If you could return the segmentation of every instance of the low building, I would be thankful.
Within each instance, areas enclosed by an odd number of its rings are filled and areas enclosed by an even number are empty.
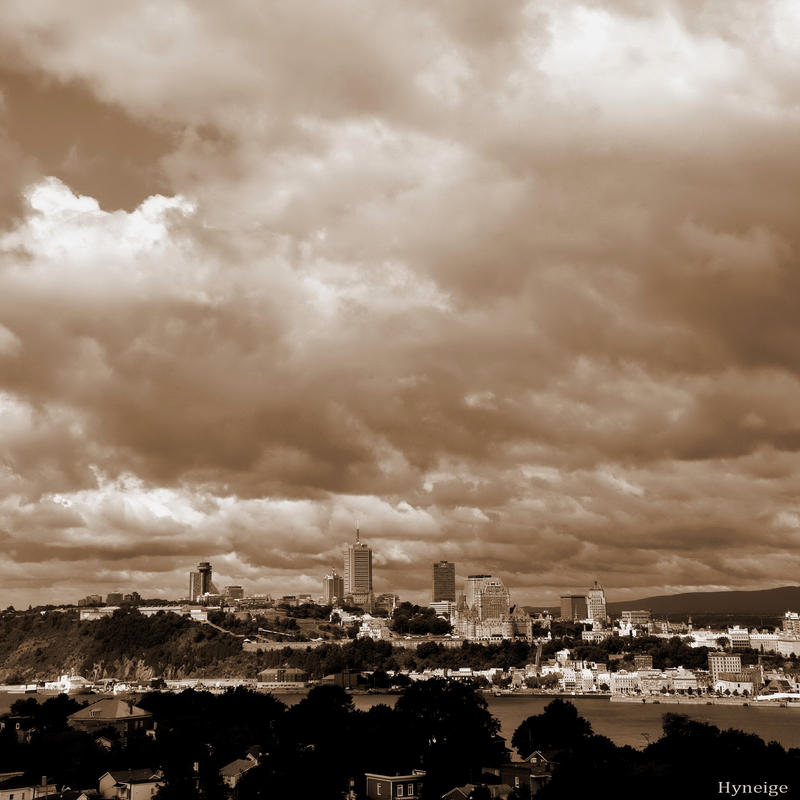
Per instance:
[[[794,634],[787,634],[779,637],[777,644],[777,653],[784,657],[789,658],[793,655],[800,656],[800,635]]]
[[[651,654],[634,654],[634,663],[636,670],[651,670],[653,667],[653,659]]]
[[[391,639],[391,634],[388,627],[387,619],[380,617],[374,617],[367,613],[362,616],[360,628],[357,634],[357,638],[369,638],[376,641]]]
[[[544,784],[548,782],[552,776],[553,763],[543,755],[541,751],[535,751],[524,759],[518,760],[513,760],[509,763],[500,765],[499,772],[500,784],[506,784],[516,791],[517,795],[524,795],[526,787],[531,796],[537,794]]]
[[[789,633],[800,634],[800,614],[797,612],[786,611],[784,615],[783,622],[783,630]]]
[[[421,770],[414,770],[410,775],[397,775],[393,776],[370,773],[365,773],[366,785],[366,797],[370,800],[395,800],[395,798],[403,798],[407,800],[418,800],[422,788],[425,772]]]
[[[712,684],[716,684],[720,674],[723,672],[740,672],[742,667],[740,655],[732,655],[732,654],[712,652],[708,654],[708,663]]]
[[[35,800],[55,799],[58,795],[56,785],[45,778],[38,782],[25,778],[23,772],[0,773],[0,800]]]
[[[242,778],[246,773],[257,765],[258,761],[257,757],[253,754],[248,753],[247,757],[242,759],[237,759],[222,767],[219,771],[220,776],[225,786],[230,790],[234,790]]]
[[[628,672],[621,670],[619,671],[610,673],[610,689],[612,694],[630,694],[640,690],[639,676],[637,672]]]
[[[138,731],[145,732],[153,727],[152,714],[129,702],[116,698],[108,698],[89,705],[68,716],[67,721],[70,727],[90,733],[106,728],[114,728],[120,735],[127,736]]]
[[[107,772],[101,776],[98,782],[98,788],[100,797],[115,800],[150,800],[163,784],[161,771],[146,769],[136,769],[134,770],[116,770],[112,772]]]
[[[582,641],[598,644],[608,639],[612,636],[613,632],[611,629],[597,628],[592,628],[594,629],[582,631],[581,636]]]
[[[727,629],[727,637],[730,642],[732,651],[742,651],[750,649],[751,645],[750,637],[750,633],[748,629],[736,625]]]
[[[306,686],[308,682],[308,673],[300,669],[292,668],[267,668],[258,673],[258,688],[298,688]]]
[[[646,627],[651,621],[651,612],[648,610],[627,610],[620,612],[620,620],[625,623],[631,626],[642,626]]]
[[[30,715],[18,715],[9,713],[0,717],[0,731],[12,730],[18,743],[30,743],[33,734],[36,732],[36,719]]]

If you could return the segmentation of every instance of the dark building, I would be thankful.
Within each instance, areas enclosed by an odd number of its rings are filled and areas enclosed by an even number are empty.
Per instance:
[[[118,731],[121,735],[125,736],[138,731],[145,731],[153,727],[152,714],[138,707],[133,704],[117,698],[108,698],[89,705],[70,715],[67,720],[70,727],[90,733],[104,728],[111,727]]]
[[[107,594],[106,603],[108,605],[120,605],[123,601],[123,593],[119,592],[115,592]]]
[[[588,615],[588,607],[585,595],[565,595],[560,597],[561,607],[561,619],[566,621],[581,620],[587,619]]]
[[[455,574],[455,563],[446,561],[440,561],[433,564],[432,602],[445,601],[456,602]]]
[[[539,751],[535,751],[526,758],[509,762],[500,766],[499,771],[500,783],[508,785],[520,795],[526,790],[532,795],[537,794],[544,784],[548,782],[551,778],[552,769],[554,765]]]

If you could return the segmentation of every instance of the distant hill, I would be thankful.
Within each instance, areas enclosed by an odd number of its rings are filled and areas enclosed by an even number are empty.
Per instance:
[[[655,596],[624,602],[610,602],[607,607],[609,614],[615,615],[624,610],[650,610],[654,615],[679,614],[734,614],[776,616],[782,616],[786,610],[800,611],[800,586],[788,586],[764,590],[746,591],[697,592]],[[557,618],[561,609],[556,606],[547,608]],[[542,610],[543,606],[529,606],[528,610],[538,612]]]
[[[789,586],[777,588],[751,591],[733,591],[699,592],[654,596],[632,601],[608,603],[608,610],[612,615],[624,610],[648,609],[655,614],[690,614],[713,613],[781,615],[788,610],[800,610],[800,586]]]

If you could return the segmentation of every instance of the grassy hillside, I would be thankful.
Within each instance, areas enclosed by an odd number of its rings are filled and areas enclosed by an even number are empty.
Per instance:
[[[161,614],[147,618],[132,609],[115,612],[113,616],[101,620],[79,622],[77,612],[4,612],[0,617],[0,682],[16,682],[52,679],[59,674],[72,670],[88,679],[113,678],[146,681],[154,677],[173,678],[233,675],[256,675],[259,659],[241,652],[241,640],[210,627],[173,614]]]

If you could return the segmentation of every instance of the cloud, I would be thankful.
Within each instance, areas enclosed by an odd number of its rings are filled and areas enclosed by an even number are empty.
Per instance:
[[[177,594],[193,561],[210,557],[224,579],[274,592],[315,591],[358,520],[376,552],[377,588],[425,599],[432,560],[454,559],[460,572],[498,571],[521,600],[545,602],[600,578],[612,594],[793,582],[797,567],[798,363],[797,80],[793,47],[800,20],[788,2],[754,11],[748,3],[509,3],[489,11],[454,2],[381,8],[343,1],[262,8],[243,1],[224,12],[202,3],[97,8],[42,1],[6,4],[0,16],[5,85],[0,163],[10,176],[0,195],[0,369],[3,485],[1,574],[10,581],[0,600],[84,593],[88,571],[105,591],[133,581],[149,591]]]

